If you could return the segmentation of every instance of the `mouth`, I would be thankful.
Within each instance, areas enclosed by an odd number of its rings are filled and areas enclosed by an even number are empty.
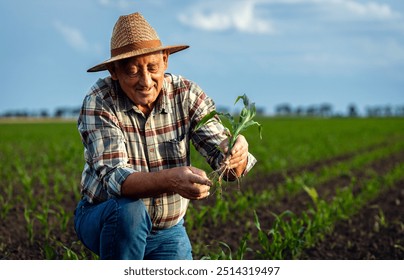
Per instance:
[[[146,88],[142,88],[140,89],[136,89],[136,91],[139,95],[143,95],[145,96],[149,95],[153,93],[153,88],[145,89]]]

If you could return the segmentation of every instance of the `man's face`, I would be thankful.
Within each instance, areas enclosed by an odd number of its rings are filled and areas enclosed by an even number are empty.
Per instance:
[[[164,74],[168,64],[168,54],[165,52],[159,52],[135,57],[123,61],[117,62],[108,68],[111,74],[112,79],[119,81],[120,86],[125,93],[144,114],[149,114],[153,108],[156,100],[162,88],[164,79]]]

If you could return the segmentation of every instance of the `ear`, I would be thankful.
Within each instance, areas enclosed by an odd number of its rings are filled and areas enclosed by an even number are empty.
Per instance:
[[[116,67],[115,63],[111,62],[113,63],[110,63],[106,65],[107,69],[108,70],[110,74],[112,79],[114,80],[118,80],[117,74],[116,71]]]
[[[168,60],[169,54],[168,50],[164,50],[163,53],[163,60],[165,69],[163,70],[167,70],[168,66]]]

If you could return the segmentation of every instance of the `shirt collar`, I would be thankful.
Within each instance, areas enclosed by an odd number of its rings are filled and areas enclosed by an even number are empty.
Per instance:
[[[172,112],[170,104],[169,95],[169,89],[170,81],[169,83],[170,76],[166,76],[163,82],[163,86],[159,97],[157,100],[155,107],[153,111],[153,115],[158,113],[163,114],[171,113]]]
[[[131,110],[135,108],[133,107],[136,107],[133,103],[127,96],[123,91],[117,81],[113,80],[112,82],[113,86],[113,90],[115,91],[117,98],[117,106],[119,111],[123,111],[126,112]]]

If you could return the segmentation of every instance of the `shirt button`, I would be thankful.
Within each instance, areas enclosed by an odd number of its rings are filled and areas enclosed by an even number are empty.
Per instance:
[[[155,151],[155,150],[156,149],[152,148],[148,150],[152,153],[156,152]]]

